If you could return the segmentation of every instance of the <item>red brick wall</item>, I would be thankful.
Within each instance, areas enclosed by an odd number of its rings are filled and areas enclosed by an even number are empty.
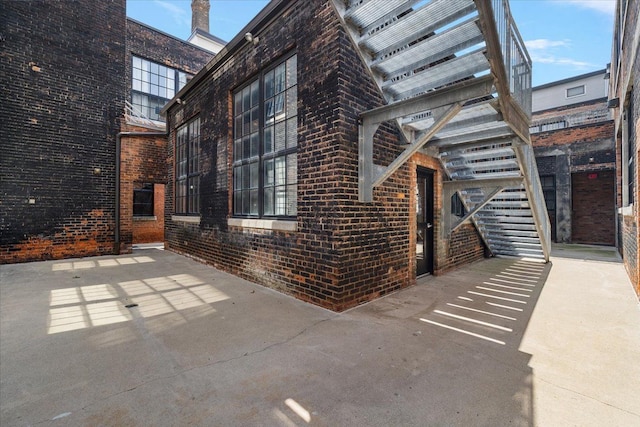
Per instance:
[[[132,242],[133,244],[144,243],[149,243],[164,242],[164,207],[165,187],[165,183],[154,183],[154,217],[149,218],[145,217],[133,217],[133,235]]]
[[[592,141],[600,139],[605,140],[610,140],[614,133],[614,121],[587,125],[537,133],[531,136],[533,147],[546,147],[584,142]]]
[[[572,174],[572,243],[615,245],[615,194],[614,171],[597,171],[599,172],[577,173]]]
[[[131,136],[123,135],[121,139],[121,171],[120,194],[120,253],[130,253],[132,243],[143,243],[163,241],[164,233],[164,186],[167,181],[167,139],[165,135],[155,136]],[[141,220],[135,219],[133,215],[133,196],[135,183],[154,183],[154,213],[156,220],[145,219]],[[124,124],[123,131],[138,132],[148,132],[151,130]]]

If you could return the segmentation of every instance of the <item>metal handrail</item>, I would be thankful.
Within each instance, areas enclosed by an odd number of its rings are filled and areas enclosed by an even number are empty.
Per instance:
[[[492,0],[492,7],[499,38],[504,65],[509,83],[510,92],[515,101],[519,104],[527,116],[531,118],[532,104],[531,106],[532,92],[532,62],[524,43],[511,14],[508,0]]]

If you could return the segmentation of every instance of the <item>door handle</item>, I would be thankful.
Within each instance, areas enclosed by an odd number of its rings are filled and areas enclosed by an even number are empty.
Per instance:
[[[433,228],[433,224],[429,223],[426,224],[427,229],[429,229]]]

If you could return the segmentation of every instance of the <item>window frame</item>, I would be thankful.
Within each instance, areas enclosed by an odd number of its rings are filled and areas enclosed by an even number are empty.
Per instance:
[[[298,111],[298,78],[297,53],[293,51],[284,55],[240,86],[231,92],[232,110],[232,174],[231,187],[232,197],[231,210],[233,218],[284,220],[291,220],[297,218],[297,193]],[[282,67],[282,78],[280,90],[277,77]],[[245,104],[245,96],[249,97],[249,104]],[[253,94],[254,86],[257,94],[255,100]],[[278,148],[278,141],[282,141],[283,145]],[[247,124],[247,114],[250,118]]]
[[[586,86],[583,84],[578,86],[570,87],[566,88],[566,99],[578,97],[586,95]],[[582,92],[580,93],[575,94],[571,95],[569,91],[574,90],[576,89],[582,89]]]
[[[187,82],[190,76],[185,72],[145,58],[135,55],[131,55],[131,88],[130,101],[133,106],[148,119],[156,121],[164,121],[159,113],[163,106],[169,102]],[[144,106],[142,101],[136,103],[137,96],[140,100],[146,98],[146,102]],[[168,85],[169,81],[173,81],[173,88]],[[136,67],[136,61],[140,61],[140,66]],[[147,81],[142,74],[148,74]],[[145,63],[148,63],[147,69],[145,69]],[[139,75],[135,76],[137,71],[139,71]],[[156,87],[155,93],[152,87]],[[163,91],[163,97],[159,92]],[[172,73],[172,78],[168,75]]]
[[[200,150],[201,125],[199,116],[195,116],[176,128],[174,147],[174,205],[173,209],[175,215],[196,216],[200,215],[200,177],[201,173]]]
[[[133,214],[134,218],[149,217],[155,216],[154,193],[154,183],[146,182],[141,182],[137,183],[134,183],[133,196]],[[144,202],[136,202],[137,196],[141,194],[150,195],[150,201]],[[150,207],[150,214],[148,208],[141,213],[136,211],[136,206],[145,206]],[[136,188],[136,186],[140,186],[143,188]]]

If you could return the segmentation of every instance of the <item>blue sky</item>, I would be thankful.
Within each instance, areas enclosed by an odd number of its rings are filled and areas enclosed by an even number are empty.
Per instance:
[[[511,0],[511,10],[534,63],[534,71],[533,82],[535,86],[594,71],[604,69],[610,58],[615,0]],[[127,0],[127,15],[132,18],[185,40],[191,33],[191,0]],[[269,1],[265,0],[210,0],[210,32],[226,41],[230,41]]]

